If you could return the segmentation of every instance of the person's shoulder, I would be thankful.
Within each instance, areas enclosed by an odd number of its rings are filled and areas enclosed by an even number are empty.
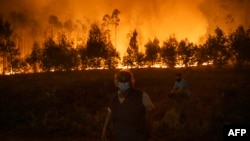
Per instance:
[[[142,96],[144,99],[150,99],[150,97],[147,93],[143,91]]]
[[[187,81],[183,79],[182,81],[182,85],[185,85],[183,86],[188,87],[188,85]]]
[[[188,82],[184,79],[182,79],[183,84],[184,83],[186,83]]]

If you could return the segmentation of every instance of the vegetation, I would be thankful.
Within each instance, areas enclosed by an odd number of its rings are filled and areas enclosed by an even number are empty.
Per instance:
[[[127,49],[127,54],[128,55],[124,56],[123,60],[123,64],[126,66],[134,67],[135,66],[140,63],[139,60],[139,48],[138,41],[137,36],[138,38],[138,33],[135,29],[130,36],[130,40],[129,45]]]
[[[100,136],[106,112],[109,99],[117,90],[114,84],[114,73],[119,70],[89,70],[87,71],[61,72],[34,74],[3,76],[0,77],[0,86],[1,96],[0,103],[1,111],[0,122],[1,126],[0,131],[0,138],[4,140],[46,140],[100,140]],[[236,70],[234,69],[217,69],[206,67],[204,68],[184,69],[132,69],[136,80],[135,86],[147,92],[155,105],[155,110],[149,114],[150,118],[150,137],[152,141],[158,140],[163,141],[167,140],[172,141],[177,140],[218,141],[222,140],[222,128],[224,124],[234,123],[237,124],[248,124],[250,119],[249,110],[249,102],[250,98],[249,93],[250,88],[249,81],[249,69]],[[179,103],[171,99],[167,96],[168,92],[172,89],[176,72],[180,72],[188,83],[192,92],[191,98],[186,104],[184,112],[179,112],[178,107]],[[112,133],[112,127],[109,132]]]
[[[147,44],[145,46],[146,50],[145,51],[145,61],[149,62],[152,66],[153,65],[156,64],[154,63],[158,61],[159,63],[159,55],[160,49],[159,40],[157,39],[155,39],[152,41],[149,40]]]
[[[204,43],[198,45],[188,41],[188,39],[178,41],[174,36],[171,36],[164,41],[161,46],[159,39],[150,40],[144,45],[145,49],[145,52],[139,52],[138,33],[135,28],[129,35],[129,43],[125,55],[122,57],[116,49],[116,38],[117,28],[120,22],[119,16],[121,13],[118,9],[114,9],[111,15],[105,14],[103,17],[103,22],[100,27],[97,23],[92,23],[89,30],[87,39],[82,36],[86,31],[86,26],[79,21],[75,23],[71,20],[63,22],[55,15],[51,15],[48,19],[47,28],[45,32],[44,42],[34,42],[31,53],[25,57],[21,57],[20,53],[20,49],[17,45],[19,36],[12,25],[21,25],[25,29],[25,23],[21,23],[21,19],[26,17],[20,13],[11,13],[11,22],[0,19],[0,49],[2,72],[3,74],[19,72],[23,73],[30,72],[63,71],[80,70],[84,69],[109,68],[107,69],[117,68],[117,66],[122,64],[128,67],[145,67],[145,65],[149,67],[156,65],[166,66],[170,68],[174,68],[177,65],[188,67],[195,65],[209,64],[217,68],[232,66],[239,68],[249,65],[250,57],[249,58],[250,38],[250,30],[240,25],[238,27],[235,31],[228,35],[226,35],[218,26],[215,30],[213,35],[209,35]],[[79,32],[77,36],[77,41],[73,40],[72,33],[77,30]],[[114,31],[115,41],[114,46],[111,39],[112,33],[112,28]]]
[[[150,115],[150,137],[152,141],[178,140],[211,141],[222,140],[222,130],[223,124],[238,123],[249,123],[250,115],[249,102],[250,98],[249,94],[250,88],[249,82],[250,46],[250,29],[239,25],[235,31],[227,35],[219,27],[214,30],[214,34],[208,35],[206,41],[202,44],[194,44],[187,39],[177,40],[174,36],[170,36],[161,44],[157,38],[151,39],[144,45],[146,52],[139,52],[140,45],[138,41],[138,32],[135,28],[128,36],[129,43],[126,50],[126,54],[122,57],[116,49],[116,43],[117,29],[120,22],[119,16],[121,13],[118,9],[114,9],[111,15],[104,14],[101,26],[96,23],[90,23],[90,29],[79,20],[75,22],[71,20],[62,21],[55,15],[48,16],[46,29],[43,33],[42,41],[35,41],[30,52],[27,56],[21,56],[19,46],[23,30],[31,30],[33,35],[37,33],[36,28],[39,24],[29,19],[23,13],[10,12],[10,21],[0,18],[0,64],[2,74],[18,72],[20,73],[33,72],[32,74],[20,74],[8,76],[0,75],[0,139],[5,140],[34,140],[38,138],[42,140],[100,140],[100,135],[109,98],[117,89],[114,85],[114,75],[119,64],[136,69],[132,69],[136,79],[136,87],[146,91],[155,105],[155,109]],[[178,105],[180,104],[167,96],[173,85],[176,72],[181,72],[190,86],[192,93],[191,99],[185,103],[185,108],[180,111]],[[158,64],[167,66],[167,69],[156,69],[151,67]],[[176,70],[175,65],[183,65],[186,67]],[[111,41],[111,36],[115,36],[115,43]],[[148,69],[138,69],[147,65]],[[73,35],[74,31],[78,31],[77,35]],[[197,65],[198,67],[189,68],[193,65]],[[32,28],[28,28],[29,22]],[[114,35],[110,31],[114,29]],[[205,68],[202,64],[208,64]]]
[[[161,57],[162,55],[163,61],[164,62],[171,68],[172,68],[176,65],[177,59],[177,53],[178,41],[173,37],[169,37],[169,39],[163,43],[162,52]]]
[[[186,39],[177,40],[174,36],[168,36],[162,43],[157,38],[149,39],[145,45],[140,45],[138,38],[138,29],[133,29],[128,35],[128,43],[124,57],[117,50],[117,31],[121,20],[119,16],[123,14],[117,9],[113,9],[112,14],[104,14],[101,25],[91,22],[90,26],[83,24],[80,20],[74,21],[70,19],[63,21],[55,15],[50,15],[47,20],[47,24],[37,22],[21,12],[11,12],[7,20],[0,17],[0,66],[2,74],[0,78],[0,140],[22,141],[31,140],[61,140],[86,140],[92,141],[99,140],[106,112],[109,99],[117,90],[114,84],[114,75],[119,65],[131,67],[136,79],[135,86],[147,92],[155,105],[154,111],[149,113],[150,131],[150,141],[174,141],[178,140],[209,141],[222,141],[222,129],[224,124],[250,124],[250,107],[249,103],[250,79],[249,75],[250,53],[250,28],[239,25],[237,29],[226,35],[223,30],[217,27],[212,34],[208,35],[204,43],[196,44]],[[169,98],[168,93],[172,89],[176,72],[181,73],[191,88],[191,99],[184,103]],[[20,44],[25,44],[24,33],[34,35],[34,45],[22,47],[31,48],[31,52],[26,56],[21,55]],[[168,68],[156,69],[154,65],[168,66]],[[8,73],[22,73],[16,75],[4,76]],[[175,69],[177,65],[185,66],[185,68]],[[109,138],[112,139],[112,127],[111,125]],[[144,47],[145,52],[140,52],[140,47]],[[179,109],[181,104],[185,105],[183,109]],[[39,27],[45,31],[38,31]],[[189,67],[197,64],[198,67]],[[209,66],[201,66],[206,63]],[[149,68],[139,69],[146,66]],[[45,25],[45,29],[40,26]],[[34,72],[28,74],[25,72]]]
[[[12,72],[13,70],[13,63],[15,59],[15,55],[16,57],[19,53],[19,51],[16,47],[14,42],[11,38],[13,31],[11,28],[11,24],[7,21],[2,21],[4,20],[0,18],[0,54],[2,58],[2,69],[3,67],[2,73],[4,74],[7,69],[9,69],[8,71]]]

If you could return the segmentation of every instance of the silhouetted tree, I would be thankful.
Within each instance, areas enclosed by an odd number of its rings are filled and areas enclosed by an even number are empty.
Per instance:
[[[88,66],[88,60],[86,47],[82,46],[78,46],[77,49],[78,55],[79,53],[81,67],[82,69],[86,69]]]
[[[194,64],[194,44],[189,42],[187,39],[185,40],[181,40],[179,43],[177,51],[178,53],[179,58],[183,65],[184,63],[185,67],[190,67],[188,66]]]
[[[127,55],[124,56],[123,60],[123,64],[127,66],[135,66],[135,64],[137,61],[138,53],[139,53],[138,49],[139,49],[137,38],[138,34],[136,30],[135,29],[132,33],[131,37],[130,35],[130,40],[129,45],[127,49]]]
[[[144,53],[140,52],[139,51],[137,55],[136,59],[137,57],[136,61],[138,66],[142,66],[145,65],[145,57]]]
[[[120,12],[118,9],[114,9],[111,16],[111,21],[113,22],[110,22],[114,25],[115,31],[115,48],[117,44],[117,42],[116,44],[117,40],[117,27],[119,24],[120,20],[118,16],[119,16]]]
[[[116,48],[117,36],[117,27],[119,24],[120,20],[119,16],[120,12],[118,9],[114,9],[111,16],[110,16],[107,14],[106,13],[103,17],[103,21],[102,25],[104,28],[104,32],[105,32],[109,33],[109,34],[106,35],[109,35],[108,38],[110,38],[110,32],[110,30],[109,25],[113,25],[114,26],[115,34],[115,46]]]
[[[202,44],[198,46],[195,46],[194,49],[194,58],[195,60],[193,61],[197,62],[197,66],[201,66],[202,64],[207,62],[208,64],[209,60],[208,55],[207,55],[205,46],[206,45]]]
[[[44,46],[44,48],[42,54],[42,65],[44,70],[49,71],[52,69],[53,69],[56,71],[70,70],[74,68],[77,68],[78,64],[77,54],[76,50],[72,47],[72,45],[67,39],[65,35],[63,33],[60,38],[59,43],[56,43],[53,39],[49,38],[45,41]]]
[[[64,34],[63,34],[60,39],[58,46],[60,50],[59,58],[58,58],[60,61],[60,65],[63,67],[61,68],[67,70],[76,69],[79,63],[79,61],[77,57],[77,53],[76,49],[73,48],[73,44],[69,41],[68,40]]]
[[[26,61],[31,67],[32,65],[33,72],[37,72],[41,66],[42,55],[42,51],[40,47],[39,48],[39,44],[38,42],[34,42],[32,49],[32,50],[31,54],[27,57]]]
[[[177,60],[177,52],[178,42],[175,37],[171,37],[170,35],[169,39],[168,39],[165,41],[164,41],[161,51],[161,55],[163,62],[167,64],[167,66],[172,68],[175,67]]]
[[[27,72],[28,70],[27,62],[23,59],[19,57],[15,57],[12,62],[12,68],[14,73],[18,72],[19,73]]]
[[[103,20],[102,26],[108,30],[109,30],[109,24],[111,24],[111,17],[107,14],[104,15],[102,20]]]
[[[19,50],[20,49],[16,48],[15,44],[11,39],[11,38],[13,31],[9,22],[7,21],[3,21],[3,19],[0,19],[0,53],[2,57],[3,66],[3,70],[2,72],[4,75],[6,70],[7,65],[8,65],[10,69],[9,71],[12,72],[13,61],[16,56],[19,55]]]
[[[104,56],[105,61],[105,65],[110,69],[111,68],[115,68],[117,66],[120,59],[120,58],[119,54],[115,48],[112,44],[113,43],[110,42],[106,43],[106,51],[107,53],[105,57]]]
[[[91,67],[100,67],[101,65],[101,60],[104,59],[105,56],[107,56],[107,51],[105,41],[102,33],[100,29],[97,24],[92,24],[89,33],[89,37],[87,41],[86,48],[88,60],[90,61],[89,63]]]
[[[160,50],[159,41],[156,37],[153,41],[150,40],[146,43],[145,48],[146,48],[145,51],[145,60],[149,62],[150,62],[151,65],[155,65],[153,64],[157,61],[159,52]]]
[[[69,59],[71,59],[67,62],[69,62],[68,67],[70,69],[78,70],[79,69],[79,65],[81,64],[80,56],[79,58],[78,53],[77,49],[76,49],[71,46],[70,50],[69,48],[69,52],[68,56],[69,54]]]
[[[243,26],[239,26],[236,30],[236,31],[230,34],[229,36],[231,48],[231,52],[233,56],[234,60],[234,62],[236,65],[236,67],[241,67],[246,63],[250,61],[250,29],[246,30],[245,30]]]
[[[103,21],[102,25],[103,31],[107,39],[107,40],[111,40],[110,38],[111,34],[110,36],[111,29],[110,31],[109,25],[111,24],[111,17],[107,14],[106,13],[103,17]]]
[[[59,49],[56,44],[54,40],[51,38],[47,38],[45,42],[44,41],[44,46],[42,54],[42,61],[41,59],[42,65],[42,69],[46,71],[50,71],[52,69],[56,69],[54,68],[58,66],[57,59],[59,51]]]
[[[105,43],[105,51],[106,53],[104,55],[105,62],[104,63],[105,67],[110,68],[115,68],[117,66],[120,59],[119,53],[117,51],[115,47],[114,47],[110,38],[110,34],[109,30],[105,30],[105,28],[102,32],[102,36]]]
[[[222,67],[227,64],[230,57],[229,50],[229,46],[227,37],[225,36],[223,31],[219,28],[216,28],[215,31],[215,35],[211,36],[210,34],[205,44],[206,49],[206,53],[208,54],[210,60],[212,60],[214,66],[217,67]]]
[[[7,59],[8,67],[10,72],[12,73],[13,71],[13,64],[14,62],[12,61],[20,59],[18,57],[20,54],[19,48],[16,48],[15,43],[13,41],[9,40],[9,42],[8,40],[6,45],[8,46],[6,46],[7,48],[6,52],[5,52],[7,56],[6,55]]]

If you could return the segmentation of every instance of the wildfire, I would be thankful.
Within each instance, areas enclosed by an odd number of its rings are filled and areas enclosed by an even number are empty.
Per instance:
[[[21,58],[27,56],[31,51],[32,46],[34,42],[38,42],[43,45],[44,40],[53,29],[55,33],[61,32],[67,34],[68,39],[76,46],[85,44],[88,38],[88,33],[91,24],[95,23],[101,26],[102,24],[104,15],[110,15],[113,9],[117,9],[121,12],[119,16],[120,21],[115,26],[110,24],[109,28],[111,35],[112,44],[115,46],[121,57],[125,54],[129,43],[128,34],[132,32],[135,28],[138,32],[139,51],[144,52],[144,46],[149,39],[158,38],[161,44],[170,36],[174,35],[177,40],[187,39],[191,42],[198,44],[204,42],[208,34],[212,33],[217,26],[221,28],[227,33],[233,30],[239,25],[245,25],[249,26],[250,21],[248,17],[250,2],[248,1],[244,1],[210,0],[144,0],[143,2],[140,0],[130,0],[126,1],[122,0],[108,0],[104,1],[96,0],[62,0],[59,2],[55,0],[34,1],[26,0],[15,0],[15,4],[13,1],[6,1],[0,5],[0,17],[4,17],[10,21],[15,34],[14,38],[16,45],[20,50]],[[56,26],[52,26],[48,19],[52,15],[56,17]],[[159,64],[151,66],[152,67],[160,68],[167,67]],[[176,65],[176,67],[183,67],[183,65]],[[125,66],[119,65],[118,68],[122,68]]]
[[[82,32],[78,27],[78,35],[80,35],[86,40],[87,36],[86,34],[91,23],[99,23],[101,24],[103,16],[110,13],[115,7],[121,11],[120,18],[120,22],[117,28],[117,48],[121,54],[124,54],[128,45],[127,34],[136,28],[140,35],[139,43],[142,51],[148,39],[157,38],[162,42],[173,33],[178,40],[187,38],[192,42],[199,43],[209,33],[213,32],[216,26],[219,26],[225,30],[230,31],[240,24],[249,24],[248,16],[249,2],[247,1],[242,2],[232,1],[226,3],[225,0],[218,1],[214,0],[143,0],[145,1],[137,0],[126,1],[122,0],[109,0],[105,1],[93,0],[61,0],[60,2],[53,0],[36,1],[24,0],[16,0],[14,4],[13,1],[5,1],[0,7],[0,13],[9,18],[13,22],[13,26],[18,33],[19,38],[18,45],[21,49],[21,54],[26,55],[30,52],[33,42],[36,41],[43,40],[44,36],[44,31],[48,26],[48,18],[51,14],[57,16],[62,25],[66,21],[70,19],[79,27],[84,27]],[[115,37],[111,36],[114,44]]]

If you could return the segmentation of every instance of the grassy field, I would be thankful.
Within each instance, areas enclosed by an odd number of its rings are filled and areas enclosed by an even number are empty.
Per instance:
[[[96,141],[100,140],[100,136],[105,117],[108,100],[116,91],[114,84],[114,74],[119,70],[88,70],[90,71],[72,72],[59,72],[53,73],[33,74],[6,76],[0,76],[0,109],[1,113],[0,120],[0,136],[1,140],[12,141],[24,141],[28,140],[41,141],[49,140],[64,141],[79,141],[83,140]],[[249,94],[250,90],[250,69],[235,70],[233,69],[223,69],[217,70],[208,67],[204,68],[178,69],[132,69],[136,80],[135,87],[143,90],[148,93],[155,105],[155,110],[149,114],[150,118],[150,141],[161,141],[194,140],[213,141],[222,140],[222,132],[223,124],[249,124],[250,120],[250,98]],[[182,73],[183,77],[188,83],[192,92],[191,99],[185,103],[185,107],[183,111],[178,110],[179,103],[169,98],[167,95],[173,86],[176,72]]]

